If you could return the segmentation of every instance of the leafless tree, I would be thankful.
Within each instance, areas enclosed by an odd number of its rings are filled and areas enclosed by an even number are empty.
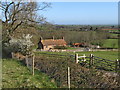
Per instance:
[[[3,19],[3,35],[5,35],[9,36],[20,26],[24,24],[30,24],[41,23],[45,21],[45,18],[41,17],[43,16],[38,16],[37,13],[39,10],[44,10],[48,7],[50,7],[50,3],[42,2],[38,4],[37,2],[21,2],[21,0],[20,1],[14,2],[13,1],[9,2],[1,2],[0,0],[0,8],[2,11],[3,17],[2,21]]]

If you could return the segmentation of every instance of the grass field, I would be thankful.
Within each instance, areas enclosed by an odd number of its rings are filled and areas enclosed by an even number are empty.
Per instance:
[[[37,71],[35,71],[35,75],[33,77],[31,73],[27,68],[27,67],[23,65],[18,61],[10,59],[3,59],[2,70],[3,73],[2,74],[3,78],[2,76],[2,87],[5,88],[36,88],[34,87],[39,88],[56,88],[56,84],[52,82],[51,81],[47,75]]]
[[[116,51],[93,51],[95,52],[89,51],[91,52],[78,52],[80,56],[81,55],[86,54],[88,57],[91,53],[92,54],[95,56],[100,57],[105,59],[114,60],[118,59],[118,52]]]
[[[91,51],[87,52],[75,52],[78,53],[80,55],[86,54],[84,55],[89,56],[90,54],[94,54],[95,56],[107,59],[111,60],[115,60],[118,59],[118,52],[116,51],[96,51],[92,52],[94,51]],[[71,52],[36,52],[36,54],[39,54],[37,55],[44,53],[48,54],[52,54],[65,55],[75,55],[75,53]]]
[[[111,36],[116,37],[118,37],[118,34],[111,34]]]
[[[118,52],[116,51],[99,51],[95,52],[89,52],[79,53],[79,55],[81,55],[85,53],[88,57],[91,53],[92,54],[97,57],[94,58],[94,66],[98,69],[109,71],[115,71],[115,64],[116,66],[115,62],[118,58]],[[91,59],[87,59],[87,63],[89,63],[89,60]],[[98,57],[102,58],[103,59],[95,58]]]
[[[118,39],[106,39],[108,40],[104,40],[103,47],[108,48],[118,48]]]

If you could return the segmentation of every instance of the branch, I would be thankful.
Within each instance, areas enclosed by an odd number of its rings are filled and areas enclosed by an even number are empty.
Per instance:
[[[15,22],[16,20],[17,22],[17,19],[13,19],[15,20],[12,20],[11,26],[13,26]]]
[[[15,18],[16,14],[23,10],[23,9],[18,10],[20,5],[21,4],[23,3],[19,2],[18,1],[18,5],[17,3],[16,6],[14,2],[14,11],[12,15],[11,14],[11,19],[12,21],[11,26],[14,25],[15,21],[19,20]]]
[[[1,10],[5,11],[6,8],[2,6],[2,5],[1,3],[0,8]]]
[[[15,31],[23,22],[22,21],[14,27],[11,32]]]
[[[46,3],[44,2],[41,4],[45,4],[42,6],[40,6],[36,9],[33,11],[43,10],[48,7],[50,7],[50,3]],[[40,7],[41,7],[41,8],[40,9]]]
[[[8,22],[7,14],[8,12],[9,6],[13,4],[15,2],[12,2],[6,6],[5,13],[5,17],[6,21],[4,22]]]

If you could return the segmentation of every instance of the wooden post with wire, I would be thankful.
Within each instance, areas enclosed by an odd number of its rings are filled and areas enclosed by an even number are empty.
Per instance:
[[[119,79],[120,75],[120,58],[118,61],[118,83],[120,83],[120,77]]]
[[[27,54],[25,58],[27,67],[28,69],[28,58]]]
[[[92,58],[92,54],[90,54],[89,66],[89,68],[91,68],[91,64]]]
[[[120,60],[117,59],[115,62],[115,70],[116,72],[120,72],[119,69],[120,71]]]
[[[68,87],[70,90],[70,67],[68,67]]]
[[[34,77],[34,63],[35,55],[33,55],[32,60],[32,74]]]
[[[12,54],[12,59],[15,59],[14,54],[12,51],[11,56]]]
[[[120,60],[117,59],[115,62],[115,70],[118,75],[117,80],[118,83],[120,83],[120,77],[119,79],[120,75]]]
[[[94,55],[92,54],[90,54],[89,66],[90,69],[94,64]]]
[[[94,55],[92,53],[92,67],[94,64]]]

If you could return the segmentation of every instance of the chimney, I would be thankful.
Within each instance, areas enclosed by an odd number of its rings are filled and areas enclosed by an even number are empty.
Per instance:
[[[61,38],[64,40],[64,37]]]
[[[42,36],[41,38],[40,36],[40,41],[43,40]]]
[[[54,37],[53,35],[53,39],[54,41]]]

